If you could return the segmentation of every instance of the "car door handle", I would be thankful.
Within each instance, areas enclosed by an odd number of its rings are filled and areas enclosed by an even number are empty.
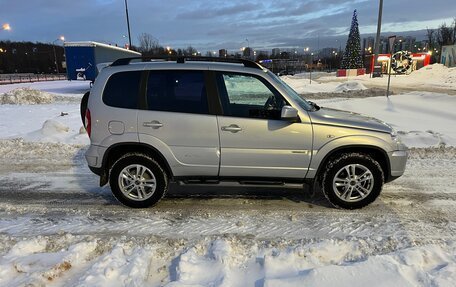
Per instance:
[[[221,129],[223,131],[229,131],[233,133],[237,133],[236,132],[242,131],[242,128],[237,125],[233,124],[232,124],[228,126],[222,126]]]
[[[157,129],[163,126],[163,124],[158,121],[154,120],[155,121],[147,122],[143,122],[143,126],[146,127],[150,127],[154,129]]]

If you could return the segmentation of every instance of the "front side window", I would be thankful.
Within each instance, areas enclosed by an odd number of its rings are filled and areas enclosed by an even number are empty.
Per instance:
[[[114,107],[123,108],[134,109],[138,108],[139,89],[141,76],[142,71],[130,71],[126,72],[121,72],[111,75],[107,82],[103,92],[103,101],[106,105]]]
[[[218,83],[224,114],[228,116],[256,118],[273,119],[280,119],[281,108],[286,104],[285,100],[269,85],[262,80],[252,75],[232,73],[220,73],[218,76]]]
[[[207,114],[208,110],[207,96],[203,71],[190,71],[183,70],[179,71],[150,71],[147,86],[147,105],[149,110],[176,112],[188,113]]]

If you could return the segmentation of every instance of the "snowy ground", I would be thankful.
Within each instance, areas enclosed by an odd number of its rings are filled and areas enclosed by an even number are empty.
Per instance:
[[[423,91],[445,93],[456,95],[456,68],[448,68],[440,64],[433,64],[413,72],[409,75],[391,75],[391,90],[400,93],[408,91]],[[286,80],[288,84],[295,88],[298,92],[303,94],[323,92],[333,92],[340,84],[350,84],[358,90],[365,88],[377,87],[386,88],[388,79],[387,74],[379,78],[371,78],[369,74],[355,77],[336,77],[332,74],[326,76],[322,73],[316,74],[316,80],[309,84],[309,73],[304,73],[298,75],[281,77]],[[300,79],[307,79],[307,81],[303,81]]]
[[[320,105],[350,110],[378,117],[394,125],[409,145],[413,146],[405,175],[397,180],[386,185],[379,199],[367,208],[355,211],[337,210],[329,207],[322,196],[297,189],[268,188],[184,187],[173,185],[168,196],[152,209],[132,210],[119,205],[112,196],[109,187],[97,187],[98,178],[88,170],[83,155],[89,140],[82,131],[77,100],[89,88],[86,83],[52,82],[23,85],[0,86],[0,96],[17,88],[29,88],[50,93],[52,98],[48,104],[34,104],[12,105],[0,105],[0,286],[352,286],[453,286],[456,279],[456,150],[456,129],[455,96],[417,91],[391,97],[389,101],[382,97],[349,99],[351,93],[341,92],[338,98],[318,99]]]

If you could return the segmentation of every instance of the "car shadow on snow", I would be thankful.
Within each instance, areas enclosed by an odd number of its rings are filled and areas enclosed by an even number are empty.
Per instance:
[[[331,205],[326,200],[322,193],[318,191],[312,191],[310,187],[306,185],[301,188],[291,188],[280,186],[265,186],[260,187],[254,186],[226,186],[214,184],[212,185],[181,185],[174,183],[170,185],[169,190],[164,199],[169,199],[176,200],[193,199],[202,201],[209,201],[215,199],[240,199],[263,200],[278,200],[291,201],[295,203],[308,203],[309,205],[316,206],[330,207]]]

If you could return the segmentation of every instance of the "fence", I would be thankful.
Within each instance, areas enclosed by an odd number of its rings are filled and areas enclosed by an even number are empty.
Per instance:
[[[66,80],[67,78],[66,74],[0,74],[0,85],[5,84],[23,83],[32,82],[49,81],[62,80]]]

